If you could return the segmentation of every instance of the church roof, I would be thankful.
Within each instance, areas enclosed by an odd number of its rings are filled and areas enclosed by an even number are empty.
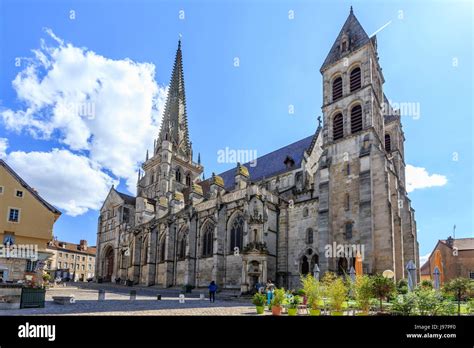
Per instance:
[[[358,49],[366,44],[371,40],[363,28],[354,14],[351,6],[350,13],[331,48],[320,70],[321,72],[334,63],[341,59],[345,55]],[[349,49],[345,52],[341,52],[340,47],[341,41],[344,34],[346,34],[349,38]]]
[[[120,192],[116,190],[115,190],[120,197],[124,200],[126,204],[135,206],[136,198],[136,197],[131,196],[124,193]]]
[[[243,164],[249,171],[249,178],[253,183],[261,180],[264,178],[268,178],[300,167],[304,156],[304,152],[311,147],[314,138],[318,136],[319,130],[315,134],[307,137],[279,149],[257,158],[255,166],[252,166],[250,162]],[[217,175],[223,178],[226,190],[232,190],[235,186],[235,181],[236,167]],[[210,178],[200,183],[204,190],[207,191],[210,184]],[[290,160],[295,163],[289,168],[286,163]]]

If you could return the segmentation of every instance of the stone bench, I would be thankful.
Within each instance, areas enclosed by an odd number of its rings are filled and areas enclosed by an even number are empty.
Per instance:
[[[71,304],[75,303],[75,300],[74,296],[52,296],[54,303],[64,305]]]

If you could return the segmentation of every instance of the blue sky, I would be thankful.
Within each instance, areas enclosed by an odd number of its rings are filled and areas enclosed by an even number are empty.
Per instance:
[[[235,165],[217,163],[217,152],[223,148],[256,150],[261,155],[312,134],[317,126],[316,117],[321,114],[322,84],[319,69],[347,16],[350,5],[369,36],[390,21],[377,35],[380,61],[386,81],[385,92],[391,101],[420,103],[420,118],[406,116],[402,120],[406,138],[405,149],[406,163],[418,168],[419,177],[413,178],[416,188],[409,194],[416,212],[421,256],[431,252],[437,239],[446,238],[456,223],[456,237],[473,237],[472,50],[472,4],[468,1],[106,1],[22,1],[0,0],[0,139],[0,154],[40,193],[65,212],[55,225],[54,234],[67,241],[85,239],[95,245],[98,209],[110,185],[119,183],[119,189],[125,192],[132,187],[138,162],[143,160],[157,130],[165,88],[169,82],[178,36],[182,33],[188,119],[195,160],[199,151],[206,175],[225,170]],[[96,98],[96,113],[91,121],[50,116],[56,101],[76,98]],[[80,58],[82,68],[75,69],[74,62]],[[112,159],[123,159],[121,167]],[[294,19],[289,19],[289,11],[294,11]],[[294,107],[294,114],[288,112],[290,104]],[[141,107],[153,102],[154,108]],[[97,86],[107,86],[100,93]]]

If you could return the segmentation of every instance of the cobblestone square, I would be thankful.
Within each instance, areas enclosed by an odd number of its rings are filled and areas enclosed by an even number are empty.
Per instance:
[[[151,315],[180,316],[215,316],[256,315],[256,310],[249,299],[232,298],[229,294],[217,294],[215,303],[211,303],[204,291],[194,291],[190,294],[186,294],[184,303],[179,302],[180,289],[166,289],[139,287],[128,287],[109,284],[105,285],[101,284],[90,283],[81,285],[72,284],[65,287],[59,286],[47,290],[45,308],[31,309],[6,310],[0,311],[0,316],[19,315],[96,315],[119,316],[128,316],[132,315],[145,316]],[[71,296],[75,297],[75,303],[66,305],[57,304],[53,302],[53,296]],[[103,288],[106,292],[104,301],[98,301],[98,290]],[[130,300],[130,293],[134,289],[137,293],[136,300]],[[200,293],[205,293],[205,300],[200,299]],[[158,293],[162,295],[161,300],[157,300]]]

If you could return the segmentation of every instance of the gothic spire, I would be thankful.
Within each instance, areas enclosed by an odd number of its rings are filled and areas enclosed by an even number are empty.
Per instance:
[[[186,106],[184,80],[181,44],[181,39],[179,39],[173,70],[170,83],[160,132],[157,147],[158,149],[164,140],[170,141],[173,145],[174,150],[186,158],[190,159],[192,155],[191,146],[189,137],[186,110]]]

